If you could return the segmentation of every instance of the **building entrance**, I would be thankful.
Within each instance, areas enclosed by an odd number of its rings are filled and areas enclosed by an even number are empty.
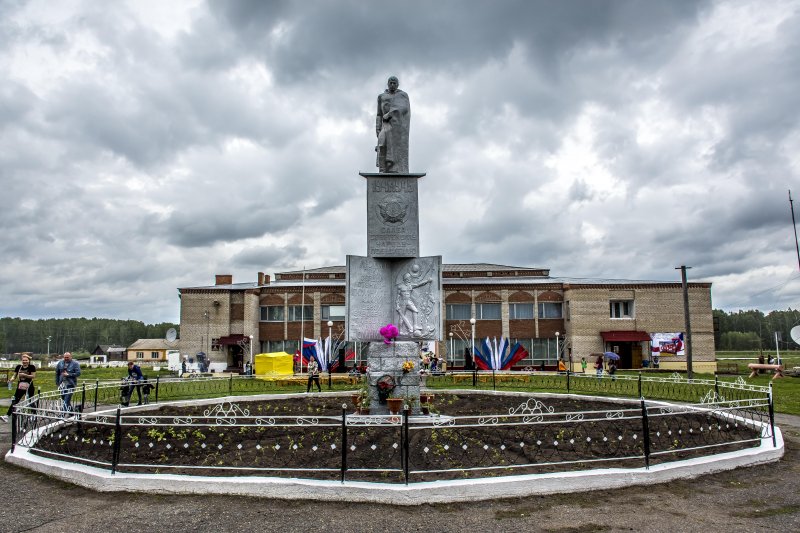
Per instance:
[[[641,342],[614,341],[616,342],[608,343],[607,350],[616,353],[620,356],[618,367],[620,369],[638,369],[642,367],[642,355]]]

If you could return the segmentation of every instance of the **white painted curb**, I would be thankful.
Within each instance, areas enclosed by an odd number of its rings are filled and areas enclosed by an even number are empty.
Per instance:
[[[485,500],[500,498],[591,491],[663,483],[678,479],[693,478],[707,474],[778,461],[784,455],[784,441],[780,429],[775,427],[775,447],[771,437],[762,438],[759,446],[736,451],[654,465],[649,468],[611,468],[582,471],[412,483],[408,485],[349,481],[344,482],[259,476],[245,477],[224,477],[159,474],[111,473],[107,470],[81,464],[73,464],[34,455],[25,447],[17,445],[14,453],[8,452],[5,457],[6,462],[100,492],[141,492],[165,494],[215,494],[252,496],[294,500],[309,497],[345,501],[406,505]]]

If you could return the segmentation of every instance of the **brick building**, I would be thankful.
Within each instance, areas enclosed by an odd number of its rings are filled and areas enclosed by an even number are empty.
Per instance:
[[[475,317],[475,343],[486,337],[506,337],[523,345],[530,355],[514,368],[551,366],[556,364],[559,351],[578,368],[581,357],[594,352],[615,351],[621,356],[620,368],[639,368],[651,358],[651,335],[684,332],[683,292],[680,283],[673,282],[562,278],[549,277],[549,269],[516,267],[480,263],[443,265],[445,338],[438,346],[438,352],[447,359],[448,366],[458,368],[464,365],[464,349],[470,346],[472,336],[470,318]],[[345,266],[333,266],[301,271],[276,273],[274,280],[260,272],[256,282],[234,283],[231,275],[217,275],[213,286],[179,288],[181,303],[181,351],[190,356],[202,351],[209,354],[213,368],[219,370],[240,368],[249,357],[251,335],[253,340],[253,353],[284,351],[294,354],[302,337],[320,338],[328,335],[328,321],[332,322],[333,338],[341,338],[344,330],[345,296]],[[702,372],[716,369],[710,283],[696,282],[689,285],[694,370]],[[686,369],[685,357],[662,354],[660,368]],[[361,354],[362,346],[352,346]]]
[[[165,362],[167,359],[167,352],[174,349],[165,339],[138,339],[127,348],[127,360],[138,362]]]

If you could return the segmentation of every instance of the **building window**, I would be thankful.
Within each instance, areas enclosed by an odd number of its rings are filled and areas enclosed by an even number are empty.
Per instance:
[[[221,348],[220,343],[220,339],[218,338],[212,338],[211,341],[211,350],[214,351],[219,351]]]
[[[278,341],[267,341],[266,351],[269,353],[282,352],[284,351],[284,344],[282,340]]]
[[[538,305],[538,313],[540,319],[558,319],[562,318],[562,302],[540,302]]]
[[[136,352],[136,358],[139,359],[144,359],[144,352]]]
[[[158,359],[159,357],[159,352],[157,351],[152,351],[151,354],[151,359]]]
[[[471,304],[446,304],[446,320],[469,320],[471,317]]]
[[[290,354],[294,354],[298,351],[299,347],[299,341],[295,340],[284,340],[284,351]]]
[[[509,319],[534,319],[534,305],[530,303],[516,303],[514,304],[509,304]]]
[[[344,305],[323,305],[321,308],[321,319],[327,321],[327,320],[336,321],[341,321],[345,320],[345,309],[346,309]]]
[[[501,320],[501,303],[483,303],[481,304],[476,304],[476,319],[481,320]]]
[[[613,319],[630,319],[634,317],[634,304],[633,300],[622,300],[618,301],[610,301],[610,317]]]
[[[288,306],[288,321],[293,322],[293,321],[312,320],[313,316],[313,306],[305,305],[307,306]]]
[[[260,321],[277,322],[284,322],[284,306],[262,306],[260,309]]]

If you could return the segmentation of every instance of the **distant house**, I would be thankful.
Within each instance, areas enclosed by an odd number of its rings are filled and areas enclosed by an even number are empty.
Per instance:
[[[97,345],[95,349],[90,352],[90,355],[97,356],[106,356],[106,361],[123,361],[127,359],[127,350],[124,346],[114,345]]]
[[[167,351],[176,349],[174,346],[170,346],[165,339],[140,339],[131,344],[127,349],[127,361],[150,362],[158,362],[167,361]]]

